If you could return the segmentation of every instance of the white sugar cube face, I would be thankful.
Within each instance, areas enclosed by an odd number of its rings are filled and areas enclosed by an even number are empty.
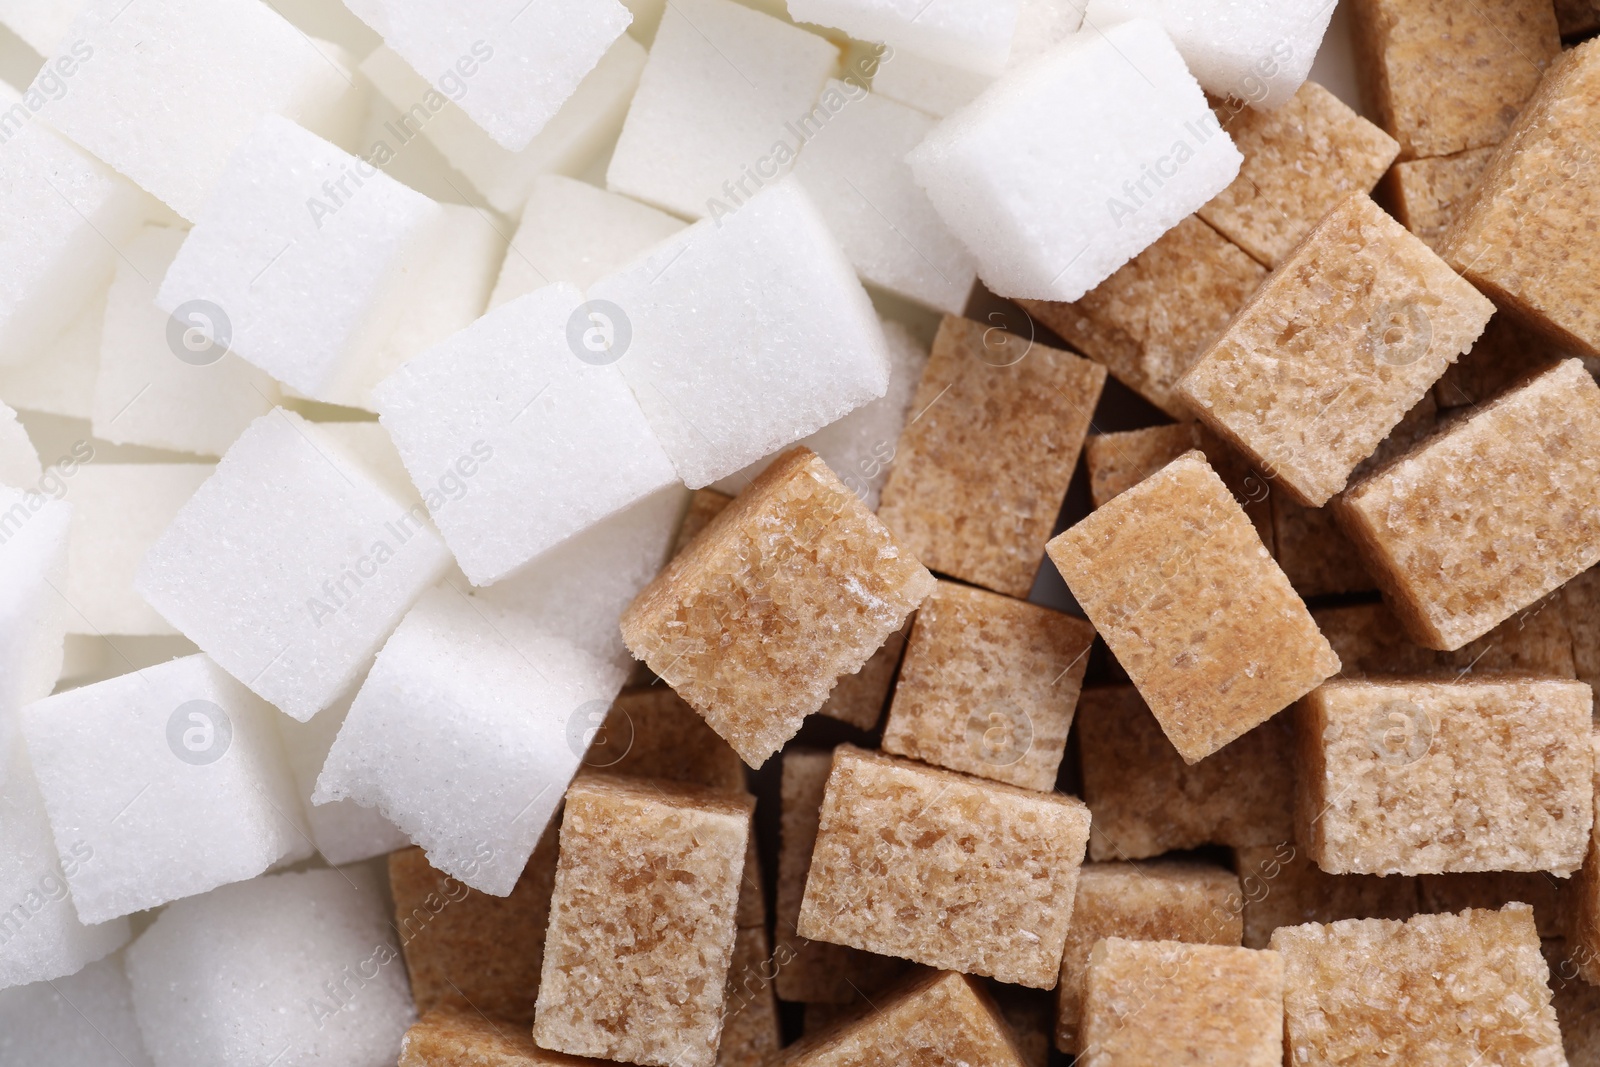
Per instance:
[[[94,435],[108,441],[220,457],[252,420],[269,412],[281,397],[277,385],[266,373],[217,346],[202,316],[179,323],[155,305],[157,290],[186,236],[183,230],[148,226],[124,245],[109,292],[99,341],[98,374],[94,386],[92,417]]]
[[[593,328],[581,294],[569,285],[552,285],[502,306],[465,330],[414,359],[374,391],[381,418],[443,536],[468,578],[476,585],[489,585],[562,541],[676,480],[673,464],[657,442],[636,399],[606,352],[592,353],[581,342]]]
[[[71,324],[49,344],[23,362],[13,365],[0,365],[0,396],[17,409],[88,420],[93,414],[103,322],[108,298],[108,286],[100,290],[75,316]]]
[[[1089,0],[1020,0],[1016,25],[1006,66],[1007,70],[1015,69],[1042,55],[1080,29]]]
[[[907,51],[898,51],[880,62],[871,83],[874,94],[918,109],[932,116],[941,118],[961,108],[977,98],[993,81],[991,77],[936,62]]]
[[[964,310],[976,276],[976,267],[963,245],[951,234],[911,174],[905,158],[934,125],[934,120],[921,112],[843,82],[830,81],[821,98],[834,117],[804,144],[796,164],[795,177],[806,188],[863,280],[935,310],[958,315]]]
[[[542,632],[528,620],[442,585],[426,594],[387,643],[353,703],[319,778],[314,803],[346,798],[377,808],[426,851],[431,865],[482,892],[509,895],[582,759],[589,713],[609,706],[626,674],[621,667],[594,659],[565,639]]]
[[[732,208],[790,169],[802,138],[827,119],[814,114],[817,98],[839,61],[839,50],[825,39],[729,0],[675,0],[665,12],[607,172],[607,187],[687,218],[699,219]]]
[[[94,856],[66,873],[76,910],[86,922],[100,922],[255,876],[285,857],[310,854],[299,804],[272,718],[276,713],[203,655],[194,655],[46,698],[23,709],[22,727],[58,849],[64,855],[84,843]]]
[[[1270,110],[1287,102],[1306,80],[1335,8],[1333,3],[1291,3],[1284,0],[1091,0],[1086,13],[1087,23],[1101,30],[1132,18],[1156,20],[1169,35],[1196,78],[1208,92]]]
[[[449,563],[449,553],[419,507],[387,491],[359,460],[298,416],[280,409],[252,423],[147,554],[134,584],[146,601],[232,675],[280,709],[302,722],[332,702],[352,685],[417,596],[443,574]]]
[[[840,29],[857,39],[882,43],[920,55],[928,59],[990,76],[998,75],[1007,62],[1018,17],[1019,0],[788,0],[788,12],[795,21]]]
[[[402,1037],[415,1018],[403,961],[377,881],[367,869],[351,868],[276,874],[233,885],[170,905],[125,953],[137,1021],[153,1060],[162,1067],[303,1067],[326,1064],[344,1067],[391,1067],[398,1059]]]
[[[611,302],[628,320],[632,340],[618,364],[684,482],[692,489],[708,485],[885,394],[890,369],[882,330],[868,297],[811,200],[794,180],[786,180],[759,193],[726,219],[702,221],[663,243],[632,266],[594,285],[589,298]]]
[[[71,976],[0,991],[0,1063],[49,1065],[53,1067],[100,1067],[117,1063],[126,1067],[153,1067],[134,1018],[131,991],[121,958],[114,955],[88,965]]]
[[[631,199],[570,178],[551,175],[538,178],[532,184],[517,232],[505,257],[490,302],[493,307],[558,281],[584,290],[602,277],[627,265],[640,254],[684,228],[683,221]]]
[[[995,84],[974,102],[943,121],[908,157],[914,175],[944,220],[977,258],[981,277],[998,295],[1074,302],[1224,188],[1235,178],[1243,159],[1213,115],[1200,88],[1157,23],[1135,19],[1100,33],[1086,30]],[[1028,153],[1018,155],[1018,144],[1029,144]]]
[[[70,616],[67,602],[61,594],[67,584],[67,562],[72,506],[32,486],[26,491],[0,487],[0,735],[4,734],[7,721],[21,705],[49,694],[62,667],[64,642]]]
[[[33,488],[43,473],[37,452],[13,409],[0,402],[0,485],[16,489]]]

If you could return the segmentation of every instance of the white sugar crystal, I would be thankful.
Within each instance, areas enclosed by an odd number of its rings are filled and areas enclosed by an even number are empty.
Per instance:
[[[92,415],[99,364],[99,353],[104,315],[107,304],[107,289],[103,287],[75,317],[73,322],[49,344],[22,363],[9,366],[0,365],[0,397],[17,409],[88,420]]]
[[[186,236],[183,230],[149,226],[124,245],[106,305],[100,344],[92,417],[95,436],[115,443],[140,445],[219,457],[253,419],[269,412],[281,396],[271,377],[228,351],[208,363],[214,351],[203,321],[177,323],[154,304],[157,290]]]
[[[788,12],[797,21],[840,29],[857,39],[882,43],[937,61],[992,76],[999,74],[1007,61],[1018,16],[1019,0],[788,0]]]
[[[21,705],[49,694],[61,670],[69,607],[62,595],[67,583],[67,557],[72,506],[32,487],[25,491],[0,486],[0,736],[5,732],[7,721]]]
[[[309,853],[300,823],[302,815],[269,707],[202,655],[194,655],[49,697],[23,708],[22,729],[58,847],[63,855],[83,841],[94,856],[66,874],[77,912],[85,921],[99,922],[256,876],[285,856]]]
[[[941,118],[961,108],[977,98],[993,81],[991,77],[933,61],[908,51],[899,51],[882,60],[872,80],[872,91],[876,94],[918,109],[930,115]]]
[[[624,267],[639,254],[685,227],[684,222],[639,202],[569,178],[551,175],[535,179],[489,303],[493,307],[552,283],[563,282],[584,290],[602,277]]]
[[[18,489],[34,487],[43,473],[37,452],[13,409],[0,402],[0,485]]]
[[[827,121],[827,114],[815,111],[817,97],[839,61],[839,50],[825,39],[728,0],[675,0],[665,12],[607,173],[607,187],[692,219],[715,214],[713,201],[726,210],[789,170],[801,140]]]
[[[786,180],[759,193],[727,218],[702,221],[667,240],[632,266],[590,287],[590,299],[611,301],[630,321],[631,343],[618,363],[683,481],[693,489],[707,485],[812,432],[886,392],[889,366],[882,330],[868,298],[815,206],[796,181]]]
[[[232,885],[169,906],[125,953],[136,1016],[148,1050],[159,1067],[392,1067],[398,1058],[403,1034],[416,1018],[403,963],[378,882],[368,869],[350,868],[276,874]]]
[[[992,290],[1005,297],[1075,301],[1233,181],[1242,161],[1171,42],[1154,22],[1134,19],[1102,33],[1084,31],[995,84],[975,102],[943,121],[908,158],[913,172],[948,225],[977,257],[981,276]]]
[[[387,491],[359,460],[299,416],[280,409],[252,423],[146,556],[134,585],[146,601],[229,672],[279,709],[304,722],[353,684],[416,597],[445,571],[450,561],[444,544],[417,506]]]
[[[146,1051],[134,1015],[130,988],[120,956],[114,955],[90,964],[71,976],[0,991],[0,1063],[46,1067],[151,1067],[152,1061]]]
[[[65,37],[78,13],[85,5],[86,0],[0,0],[0,23],[11,30],[34,50],[42,55],[52,55]]]
[[[934,120],[922,112],[839,81],[831,81],[822,97],[826,103],[834,93],[842,103],[830,122],[804,144],[794,174],[811,196],[863,280],[939,311],[958,315],[965,309],[977,270],[965,248],[946,227],[912,176],[904,158],[934,126]]]
[[[426,851],[431,865],[481,891],[502,896],[510,893],[581,761],[588,734],[583,732],[592,708],[609,706],[625,676],[623,668],[596,660],[565,639],[545,633],[527,620],[441,585],[424,596],[388,641],[352,706],[317,784],[315,802],[346,798],[378,808]]]
[[[1274,108],[1287,102],[1306,80],[1333,13],[1334,3],[1299,3],[1288,0],[1091,0],[1086,16],[1089,23],[1101,30],[1130,19],[1147,18],[1161,23],[1200,84],[1211,93],[1240,100],[1260,108]]]

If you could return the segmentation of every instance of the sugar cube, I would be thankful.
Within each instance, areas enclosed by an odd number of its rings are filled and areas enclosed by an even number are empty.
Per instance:
[[[969,104],[993,83],[993,78],[972,71],[931,60],[911,51],[897,50],[881,59],[870,84],[873,93],[918,109],[937,118],[943,118]]]
[[[797,21],[840,29],[857,39],[882,43],[931,60],[989,76],[1000,75],[1009,58],[1021,4],[1016,0],[941,0],[919,4],[911,0],[788,0],[789,15]]]
[[[1390,173],[1389,186],[1396,218],[1437,252],[1441,250],[1445,236],[1456,221],[1474,183],[1483,172],[1494,154],[1494,146],[1467,150],[1451,155],[1407,160],[1395,164]]]
[[[782,1044],[777,1002],[773,987],[772,953],[766,929],[764,925],[740,926],[736,933],[724,996],[723,1027],[718,1050],[717,1067],[762,1067],[774,1057]]]
[[[1188,451],[1200,449],[1243,508],[1267,546],[1274,546],[1273,507],[1275,501],[1266,478],[1256,472],[1232,449],[1198,422],[1190,421],[1119,432],[1091,434],[1086,441],[1084,452],[1092,504],[1097,508],[1152,475]]]
[[[1458,409],[1489,401],[1518,386],[1526,379],[1550,367],[1569,355],[1527,323],[1502,312],[1495,315],[1473,346],[1434,385],[1434,399],[1441,409]]]
[[[0,23],[12,31],[40,55],[52,55],[60,41],[70,29],[78,11],[85,4],[83,0],[0,0]]]
[[[745,792],[745,772],[742,760],[681,697],[663,685],[623,690],[605,716],[585,758],[584,765],[614,774],[683,782],[721,791]]]
[[[43,471],[38,454],[25,429],[19,421],[15,410],[0,401],[0,485],[16,489],[22,489],[34,486],[42,476]]]
[[[1600,685],[1600,609],[1600,570],[1591,568],[1566,583],[1554,597],[1554,604],[1570,636],[1574,673],[1568,674],[1589,683],[1593,687]],[[1559,671],[1546,670],[1541,673],[1563,673]]]
[[[583,1060],[538,1048],[528,1029],[469,1008],[445,1007],[429,1011],[405,1033],[397,1067],[574,1067],[598,1061]]]
[[[304,724],[286,716],[274,716],[297,796],[306,817],[307,831],[317,853],[330,865],[338,866],[358,862],[406,847],[411,842],[379,812],[346,799],[316,806],[310,802],[318,778],[355,694],[354,690]]]
[[[907,632],[912,623],[913,614],[901,630],[891,635],[856,673],[841,676],[818,713],[867,731],[874,729],[882,715],[905,651]]]
[[[1313,617],[1341,660],[1343,677],[1392,675],[1451,677],[1467,674],[1507,673],[1566,678],[1580,677],[1573,652],[1582,644],[1569,629],[1560,598],[1571,593],[1571,584],[1556,595],[1499,625],[1482,637],[1453,652],[1438,652],[1410,642],[1391,611],[1380,603],[1313,609]]]
[[[1420,908],[1418,878],[1398,875],[1384,876],[1324,873],[1303,849],[1291,842],[1235,848],[1234,861],[1243,894],[1243,945],[1252,948],[1266,948],[1275,929],[1309,923],[1331,923],[1339,920],[1375,918],[1403,920],[1426,908]]]
[[[0,1059],[8,1063],[48,1064],[52,1067],[94,1067],[101,1064],[122,1063],[130,1067],[153,1067],[134,1018],[130,988],[120,956],[113,956],[91,963],[72,976],[0,991]]]
[[[0,365],[0,393],[14,408],[87,420],[92,416],[104,315],[107,306],[108,286],[98,287],[68,327],[40,350],[16,365]]]
[[[8,716],[21,705],[50,694],[62,667],[64,638],[71,621],[70,606],[60,591],[66,588],[72,506],[35,489],[23,491],[0,485],[0,588],[6,591],[0,599],[0,734]]]

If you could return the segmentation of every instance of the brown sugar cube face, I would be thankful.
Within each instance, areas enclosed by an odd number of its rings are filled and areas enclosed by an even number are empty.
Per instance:
[[[1286,927],[1274,932],[1271,945],[1284,959],[1287,1064],[1296,1067],[1331,1064],[1403,1064],[1407,1067],[1462,1067],[1469,1064],[1516,1064],[1531,1067],[1562,1067],[1561,1041],[1531,908],[1514,903],[1499,911],[1468,910],[1458,914],[1420,914],[1404,922],[1374,919]]]
[[[1188,453],[1052,540],[1047,549],[1069,588],[1185,760],[1193,763],[1214,752],[1284,708],[1339,670],[1339,662],[1236,501],[1200,453]]]
[[[1420,646],[1408,638],[1391,611],[1381,603],[1313,609],[1313,617],[1341,660],[1343,676],[1352,678],[1380,675],[1451,677],[1510,673],[1575,679],[1574,644],[1559,599],[1569,587],[1509,619],[1481,637],[1453,652],[1440,652]]]
[[[1268,274],[1265,268],[1199,218],[1190,215],[1076,303],[1019,301],[1024,308],[1067,342],[1107,368],[1112,375],[1173,418],[1181,421],[1194,418],[1174,389],[1179,380]]]
[[[1233,850],[1243,896],[1243,946],[1266,949],[1273,932],[1280,927],[1362,918],[1408,919],[1419,910],[1418,879],[1406,876],[1336,875],[1324,873],[1298,846],[1287,842],[1272,846],[1252,846]]]
[[[1434,395],[1441,408],[1461,408],[1491,400],[1517,386],[1525,379],[1550,368],[1562,358],[1560,351],[1545,338],[1507,314],[1497,312],[1471,350],[1449,368],[1434,386]]]
[[[1248,301],[1214,343],[1178,383],[1178,391],[1198,417],[1275,480],[1274,484],[1302,504],[1319,508],[1343,488],[1352,473],[1426,395],[1448,365],[1469,348],[1493,313],[1493,305],[1363,193],[1336,206]]]
[[[949,315],[942,322],[912,404],[913,417],[902,431],[878,511],[879,517],[928,568],[1019,599],[1029,594],[1107,375],[1104,369],[1082,358]]]
[[[1092,949],[1099,940],[1114,937],[1140,941],[1160,941],[1239,946],[1242,937],[1240,884],[1238,878],[1229,870],[1207,864],[1172,861],[1159,861],[1137,865],[1129,863],[1088,863],[1081,870],[1059,979],[1055,1045],[1064,1052],[1077,1053],[1080,1048],[1084,984]]]
[[[592,774],[579,777],[568,790],[534,1028],[535,1041],[543,1047],[578,1055],[673,1067],[713,1067],[722,1026],[725,985],[735,941],[735,915],[753,802],[693,787]]]
[[[906,637],[914,619],[914,614],[902,629],[892,634],[855,674],[842,675],[818,713],[867,731],[872,730],[881,718],[906,646]]]
[[[1452,155],[1409,160],[1395,164],[1385,181],[1397,220],[1437,253],[1442,248],[1444,237],[1465,205],[1468,194],[1494,154],[1493,146],[1463,151]]]
[[[677,781],[725,791],[744,792],[746,788],[744,763],[734,751],[681,697],[662,683],[648,687],[624,690],[614,702],[584,761],[589,768],[630,776]]]
[[[1095,631],[1086,621],[1019,600],[942,580],[918,611],[882,739],[883,751],[1031,789],[1050,791],[1063,755]]]
[[[750,766],[759,766],[797,732],[805,716],[820,709],[839,677],[859,670],[933,588],[933,577],[809,449],[797,448],[780,457],[647,586],[622,617],[621,630],[628,647],[702,715]]]
[[[1519,872],[1497,871],[1490,872],[1423,875],[1418,878],[1420,910],[1424,912],[1457,912],[1465,908],[1496,910],[1508,903],[1521,902],[1533,907],[1536,925],[1541,938],[1560,937],[1564,931],[1562,891],[1567,883],[1545,872]]]
[[[771,948],[764,925],[740,927],[737,932],[727,979],[723,1010],[723,1026],[716,1063],[718,1067],[762,1067],[782,1046],[773,981]]]
[[[403,1039],[397,1067],[577,1067],[601,1064],[597,1060],[575,1057],[538,1048],[526,1026],[512,1021],[494,1019],[470,1008],[450,1007],[430,1011],[408,1030]]]
[[[1568,360],[1485,406],[1405,457],[1360,481],[1342,496],[1337,513],[1404,627],[1417,642],[1437,650],[1456,650],[1558,588],[1600,559],[1600,389],[1578,360]]]
[[[1338,680],[1319,688],[1297,707],[1298,780],[1295,837],[1322,869],[1331,873],[1412,874],[1486,871],[1549,871],[1565,877],[1580,867],[1592,820],[1594,760],[1589,744],[1593,695],[1584,683],[1553,679],[1485,679],[1454,681]]]
[[[1272,844],[1293,837],[1293,731],[1290,716],[1276,716],[1209,757],[1190,766],[1179,755],[1136,690],[1129,686],[1086,689],[1081,696],[1076,722],[1080,740],[1085,799],[1093,814],[1089,853],[1093,860],[1136,860],[1207,844],[1242,846]]]
[[[1595,280],[1600,274],[1600,237],[1592,222],[1600,212],[1600,56],[1600,45],[1590,41],[1567,52],[1555,63],[1493,157],[1453,229],[1447,234],[1442,255],[1479,289],[1548,333],[1557,343],[1591,356],[1600,356],[1600,309]]]
[[[1174,941],[1139,941],[1113,937],[1099,941],[1091,953],[1085,983],[1083,1038],[1084,1053],[1076,1061],[1084,1067],[1146,1067],[1157,1064],[1189,1064],[1198,1067],[1280,1067],[1283,1061],[1284,962],[1276,952]]]
[[[800,935],[1041,989],[1056,986],[1076,881],[1089,833],[1089,809],[1075,798],[1020,789],[845,746],[836,749],[798,924]]]
[[[1248,464],[1232,449],[1198,423],[1184,422],[1129,431],[1091,435],[1085,445],[1085,462],[1089,473],[1091,500],[1096,509],[1192,449],[1200,449],[1239,502],[1269,548],[1272,542],[1272,523],[1270,491],[1265,480],[1249,468]]]
[[[1352,193],[1370,193],[1398,154],[1400,144],[1317,83],[1307,81],[1285,105],[1268,111],[1247,107],[1220,111],[1218,118],[1245,160],[1233,183],[1197,211],[1199,217],[1266,267],[1275,267],[1329,210]]]
[[[1561,617],[1570,633],[1575,672],[1575,676],[1594,687],[1600,686],[1600,568],[1591,568],[1566,583],[1557,594]]]

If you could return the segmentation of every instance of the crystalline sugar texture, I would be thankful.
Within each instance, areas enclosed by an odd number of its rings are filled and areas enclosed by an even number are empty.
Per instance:
[[[840,29],[857,39],[880,42],[929,59],[992,76],[1000,74],[1009,56],[1020,10],[1018,0],[788,0],[789,15],[795,20]]]
[[[0,991],[0,1062],[55,1067],[98,1067],[118,1063],[130,1067],[153,1067],[134,1018],[130,987],[120,957],[114,956],[92,963],[70,977]]]
[[[71,506],[32,489],[25,492],[0,486],[0,736],[4,733],[6,720],[20,705],[50,694],[62,666],[64,639],[71,612],[60,592],[66,585]]]

